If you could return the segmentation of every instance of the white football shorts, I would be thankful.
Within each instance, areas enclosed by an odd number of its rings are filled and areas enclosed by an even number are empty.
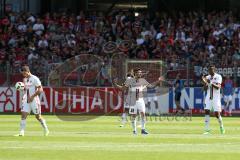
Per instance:
[[[216,98],[210,99],[211,98],[206,98],[205,101],[205,108],[203,109],[208,110],[212,110],[213,108],[214,112],[221,112],[222,111],[221,104],[221,99],[220,98]]]
[[[21,112],[24,112],[31,113],[31,111],[35,114],[41,114],[41,107],[39,99],[37,99],[35,98],[32,102],[28,103],[24,102],[22,103]]]
[[[138,114],[136,113],[141,112],[145,113],[145,103],[143,98],[139,98],[136,102],[137,103],[133,106],[130,106],[129,110],[129,114]]]

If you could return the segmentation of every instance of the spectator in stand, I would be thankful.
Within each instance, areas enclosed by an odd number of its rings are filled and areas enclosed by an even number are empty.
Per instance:
[[[40,40],[38,42],[38,48],[42,49],[46,49],[48,46],[48,41],[47,40],[43,35]]]
[[[45,30],[45,28],[40,18],[38,18],[37,21],[33,26],[33,31],[34,31],[36,35],[41,36],[42,35],[44,30]]]
[[[240,49],[237,50],[236,49],[232,57],[232,60],[235,61],[239,62],[240,60]]]
[[[134,12],[128,11],[114,11],[105,17],[101,12],[95,12],[87,13],[82,11],[77,15],[63,12],[59,13],[46,13],[40,16],[25,12],[17,13],[11,13],[0,20],[0,47],[2,53],[8,53],[4,58],[12,64],[17,57],[19,63],[25,63],[20,61],[26,61],[32,53],[28,51],[29,45],[35,47],[36,52],[34,56],[44,57],[49,63],[62,61],[77,55],[84,54],[95,54],[101,56],[107,56],[102,47],[106,42],[111,41],[118,43],[124,40],[132,41],[134,47],[128,50],[124,53],[131,58],[144,59],[155,58],[167,62],[168,69],[180,69],[185,67],[187,62],[186,57],[190,57],[190,66],[204,66],[209,60],[223,66],[233,66],[233,62],[239,62],[240,34],[240,25],[236,15],[232,12],[221,11],[205,13],[201,11],[198,12],[192,11],[186,13],[178,12],[174,14],[162,13],[158,13],[154,16],[150,17],[148,12],[140,12],[138,16],[134,16]]]

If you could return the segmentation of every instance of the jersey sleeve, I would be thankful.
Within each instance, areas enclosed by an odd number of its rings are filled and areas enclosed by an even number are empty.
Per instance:
[[[38,80],[40,79],[36,77],[35,80],[35,84],[33,84],[37,87],[41,86],[42,85],[40,80]]]
[[[144,81],[144,85],[148,86],[150,84],[145,78]]]
[[[131,85],[132,81],[132,79],[126,79],[126,81],[124,83],[125,86],[128,87]]]
[[[216,81],[216,83],[221,84],[222,84],[222,77],[223,76],[219,75]]]
[[[142,86],[146,87],[150,85],[149,81],[148,83],[146,79],[142,79],[141,84]]]

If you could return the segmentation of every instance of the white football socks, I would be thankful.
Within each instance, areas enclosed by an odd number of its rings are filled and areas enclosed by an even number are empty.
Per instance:
[[[48,130],[48,129],[45,119],[40,119],[39,121],[44,129],[47,130]]]
[[[132,125],[133,131],[135,131],[136,133],[137,129],[137,124],[136,117],[134,118],[132,118]]]
[[[146,120],[145,122],[145,117],[142,117],[141,120],[141,129],[144,130],[145,128],[145,124]]]
[[[20,122],[20,134],[24,134],[24,133],[26,126],[26,119],[22,120]]]
[[[124,126],[127,121],[127,113],[123,113],[122,116],[122,123]]]
[[[205,115],[205,129],[206,131],[210,130],[209,126],[210,122],[210,115]]]
[[[218,120],[220,127],[223,128],[223,123],[221,115],[219,115]]]

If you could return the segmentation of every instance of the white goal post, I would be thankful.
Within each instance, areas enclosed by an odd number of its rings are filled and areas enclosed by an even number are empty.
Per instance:
[[[164,75],[166,73],[165,68],[166,68],[163,61],[161,60],[137,60],[127,59],[126,62],[125,72],[127,73],[128,72],[132,69],[136,68],[140,68],[144,73],[144,78],[151,83],[152,82],[156,81],[159,77]]]

